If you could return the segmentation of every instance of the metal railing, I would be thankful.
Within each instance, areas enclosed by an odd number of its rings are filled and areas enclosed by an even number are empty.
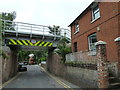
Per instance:
[[[6,20],[4,20],[0,19],[0,22],[2,22],[0,26],[4,32],[4,33],[7,32],[12,32],[16,33],[16,35],[17,37],[19,33],[27,34],[31,34],[30,35],[31,38],[33,34],[39,35],[43,35],[43,38],[46,36],[58,37],[62,37],[71,38],[71,34],[69,29],[59,28],[59,30],[60,34],[56,34],[56,30],[54,30],[54,31],[51,35],[50,30],[48,27],[50,26],[47,26],[41,25],[26,23],[21,22],[17,22]]]

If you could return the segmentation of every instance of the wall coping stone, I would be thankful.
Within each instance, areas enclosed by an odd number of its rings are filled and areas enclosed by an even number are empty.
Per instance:
[[[120,41],[120,37],[119,37],[114,40],[116,42]]]
[[[98,45],[106,45],[107,43],[106,42],[99,40],[101,41],[99,41],[95,43],[96,47]]]

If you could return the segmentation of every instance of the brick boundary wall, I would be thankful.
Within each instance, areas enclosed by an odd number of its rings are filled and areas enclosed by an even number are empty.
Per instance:
[[[106,42],[100,41],[99,40],[96,44],[97,50],[97,56],[98,58],[97,63],[98,77],[98,87],[101,88],[108,88],[109,87],[109,83],[108,72],[107,60],[106,51]]]
[[[120,77],[120,37],[119,37],[114,40],[116,43],[118,56],[118,77]]]
[[[59,76],[79,86],[82,88],[98,88],[97,81],[97,74],[98,76],[97,70],[93,70],[81,68],[77,67],[67,66],[61,62],[61,58],[57,53],[51,52],[48,57],[47,62],[47,70],[51,73],[57,76]]]

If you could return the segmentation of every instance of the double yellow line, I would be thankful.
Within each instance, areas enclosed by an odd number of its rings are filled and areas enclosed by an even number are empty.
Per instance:
[[[65,88],[69,90],[74,90],[72,88],[63,82],[50,75],[49,74],[50,77],[54,79],[54,80]]]
[[[68,90],[75,90],[60,80],[54,77],[45,71],[44,68],[40,67],[44,72],[45,72],[52,78],[59,84]]]

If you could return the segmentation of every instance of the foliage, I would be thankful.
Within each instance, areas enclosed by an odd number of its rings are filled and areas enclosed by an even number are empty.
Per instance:
[[[6,13],[2,12],[2,18],[0,19],[7,20],[9,21],[5,22],[7,21],[2,21],[2,31],[3,29],[8,30],[15,30],[14,27],[16,25],[11,22],[12,21],[16,18],[15,17],[14,12],[8,13]]]
[[[19,53],[19,58],[18,56],[19,60],[17,61],[28,61],[29,60],[29,56],[28,55],[32,53],[34,54],[34,57],[33,57],[35,61],[36,62],[40,62],[44,60],[46,60],[46,58],[48,54],[46,49],[42,49],[38,51],[25,51],[21,50],[17,53]]]
[[[42,61],[46,61],[46,58],[45,57],[41,57],[40,60]]]
[[[12,22],[9,22],[9,23],[5,23],[2,20],[9,20],[9,21],[13,21],[15,19],[15,12],[12,13],[4,13],[3,11],[2,14],[0,14],[0,48],[3,45],[3,39],[5,38],[3,37],[3,31],[4,31],[4,29],[7,29],[7,30],[16,30],[12,27],[13,26],[13,23]],[[7,54],[3,50],[0,51],[0,55],[2,55],[2,58],[7,59],[8,57]],[[6,26],[6,28],[3,27]],[[1,20],[1,19],[3,19]]]
[[[65,62],[66,65],[74,67],[78,67],[86,69],[95,70],[97,70],[97,64],[93,63],[95,64],[91,63],[87,63],[79,62],[81,63],[77,62],[69,61],[71,62]]]
[[[2,12],[2,19],[7,20],[13,21],[14,17],[13,19],[13,13],[6,13]]]
[[[4,30],[15,30],[14,27],[15,23],[14,25],[12,22],[16,17],[15,13],[16,14],[15,12],[8,13],[2,12],[0,15],[0,45],[4,43],[2,43],[4,39],[4,32],[3,34]],[[10,22],[6,22],[2,20],[6,20]],[[1,39],[1,37],[2,37],[2,38]]]
[[[2,44],[2,27],[1,29],[2,22],[0,20],[0,47]]]
[[[62,59],[61,59],[64,63],[66,59],[65,58],[66,54],[71,53],[71,47],[68,47],[67,44],[68,40],[65,38],[63,38],[59,43],[57,46],[58,50],[56,51],[61,57],[62,55]]]
[[[24,51],[20,50],[18,53],[18,61],[28,61],[29,57],[28,55],[32,53],[28,51]]]
[[[51,26],[48,27],[50,31],[48,32],[54,35],[60,35],[61,29],[60,31],[60,26],[56,26],[54,24],[52,28]]]
[[[8,57],[6,53],[2,50],[2,58],[4,59],[8,59]]]

